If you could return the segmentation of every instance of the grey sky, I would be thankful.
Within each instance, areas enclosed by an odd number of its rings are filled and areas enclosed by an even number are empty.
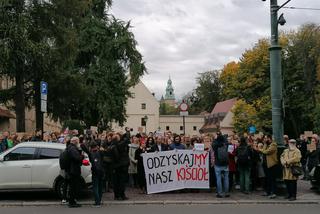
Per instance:
[[[270,21],[269,7],[270,1],[252,0],[114,0],[112,12],[116,17],[126,21],[131,20],[132,30],[139,45],[138,47],[144,58],[149,74],[145,75],[142,80],[151,91],[156,93],[158,98],[165,93],[166,82],[170,74],[175,90],[176,96],[180,97],[195,88],[197,73],[215,69],[221,69],[223,65],[233,60],[237,60],[245,50],[252,47],[259,38],[268,37],[270,33]],[[320,11],[281,9],[288,23],[280,30],[297,29],[300,25],[309,22],[320,23]],[[287,6],[320,8],[320,0],[292,0]],[[278,0],[280,5],[286,0]]]

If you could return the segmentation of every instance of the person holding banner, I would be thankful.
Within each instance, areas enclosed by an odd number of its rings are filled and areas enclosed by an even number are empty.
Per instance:
[[[157,136],[156,139],[156,143],[151,150],[154,151],[159,152],[163,151],[167,151],[169,150],[168,145],[164,143],[164,140],[162,136]]]
[[[184,146],[181,142],[181,137],[179,135],[175,135],[174,138],[174,142],[171,144],[169,146],[171,150],[176,150],[174,149],[179,150],[185,150],[185,144]]]

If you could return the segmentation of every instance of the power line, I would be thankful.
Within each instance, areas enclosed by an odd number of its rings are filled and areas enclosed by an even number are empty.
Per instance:
[[[320,8],[311,8],[297,7],[282,7],[288,9],[304,10],[309,10],[320,11]]]

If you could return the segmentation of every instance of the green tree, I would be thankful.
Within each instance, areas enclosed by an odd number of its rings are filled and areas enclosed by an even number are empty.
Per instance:
[[[160,103],[159,112],[160,115],[178,115],[179,113],[179,109],[169,105],[170,104],[164,103]]]
[[[284,95],[285,117],[285,129],[287,133],[292,133],[292,135],[297,136],[307,130],[311,130],[318,125],[314,118],[317,114],[314,115],[317,103],[319,102],[319,97],[317,97],[319,86],[320,46],[320,29],[319,25],[311,24],[301,26],[296,32],[292,32],[287,35],[288,42],[284,49],[284,60],[283,65],[284,69]]]
[[[25,106],[35,106],[37,127],[43,120],[40,110],[40,81],[45,80],[49,83],[48,106],[48,113],[55,119],[65,120],[74,119],[83,120],[88,126],[97,124],[103,120],[105,125],[114,120],[122,124],[125,120],[125,106],[129,93],[129,87],[137,83],[139,79],[146,71],[141,55],[136,48],[137,44],[130,29],[130,24],[117,19],[110,14],[111,0],[100,0],[84,1],[72,0],[68,1],[62,0],[55,0],[47,1],[37,0],[27,1],[13,0],[1,5],[0,42],[0,75],[6,75],[15,81],[16,85],[10,89],[1,91],[1,103],[11,104],[11,100],[15,101],[13,106],[17,112],[17,131],[24,131],[24,114]]]
[[[29,37],[31,37],[30,32],[31,25],[30,24],[31,18],[24,1],[16,0],[10,1],[2,1],[0,5],[0,75],[10,79],[15,82],[15,86],[5,90],[1,90],[1,103],[4,103],[15,110],[17,120],[16,125],[17,132],[25,132],[25,109],[29,102],[29,97],[25,95],[31,89],[28,83],[33,70],[32,65],[33,57],[37,52],[38,44]]]
[[[237,133],[244,133],[248,132],[248,128],[253,125],[256,126],[257,130],[262,130],[257,126],[258,122],[258,117],[257,112],[255,108],[252,104],[248,104],[245,100],[239,99],[236,103],[232,110],[232,111],[234,115],[233,122],[234,128]]]
[[[215,70],[211,70],[213,71],[202,72],[204,73],[199,73],[199,75],[196,80],[197,82],[197,86],[193,91],[192,95],[186,100],[190,101],[190,111],[194,114],[198,114],[204,111],[211,112],[211,111],[216,103],[220,101],[221,85],[219,77],[219,71]]]

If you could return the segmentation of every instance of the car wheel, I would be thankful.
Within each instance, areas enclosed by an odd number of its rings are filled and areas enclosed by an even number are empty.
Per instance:
[[[56,182],[55,189],[56,194],[62,199],[64,194],[65,182],[66,181],[62,178],[60,179]],[[68,197],[69,193],[69,187],[70,189],[69,185],[65,188],[67,188],[66,190],[67,192],[66,194]]]

